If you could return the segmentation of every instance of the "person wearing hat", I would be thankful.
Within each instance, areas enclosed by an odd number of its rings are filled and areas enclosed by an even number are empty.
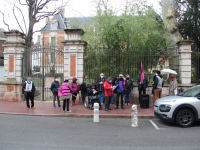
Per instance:
[[[71,108],[74,104],[75,106],[75,102],[77,95],[79,92],[80,87],[77,83],[77,79],[78,78],[74,77],[73,76],[72,81],[70,85],[72,89],[72,99]]]
[[[27,109],[30,109],[29,98],[31,101],[31,108],[34,108],[34,95],[36,90],[33,81],[32,83],[32,78],[30,77],[28,77],[27,81],[24,82],[22,90],[22,95],[25,96],[26,99]]]
[[[56,108],[56,103],[55,105],[56,98],[57,100],[58,107],[61,107],[60,102],[58,95],[58,89],[60,86],[60,82],[59,84],[58,78],[59,77],[55,76],[54,80],[51,85],[51,88],[50,88],[53,94],[53,107]]]
[[[103,73],[102,74],[101,72],[100,77],[97,81],[98,82],[96,82],[98,86],[99,94],[101,105],[103,105],[104,99],[104,89],[103,85],[106,80]]]
[[[60,89],[61,93],[61,97],[63,100],[63,112],[71,112],[71,110],[69,110],[69,103],[71,95],[72,88],[71,87],[69,84],[69,80],[67,79],[66,78],[63,84],[62,84]]]

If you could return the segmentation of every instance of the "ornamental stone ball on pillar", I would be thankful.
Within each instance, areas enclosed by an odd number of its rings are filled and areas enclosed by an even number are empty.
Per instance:
[[[8,32],[4,32],[4,33],[7,37],[7,41],[3,44],[4,50],[4,82],[2,83],[4,86],[4,90],[0,92],[4,92],[3,97],[3,99],[8,100],[17,101],[21,100],[20,94],[21,96],[22,82],[22,64],[23,52],[25,51],[26,45],[24,39],[25,34],[22,33],[17,30],[12,30]]]
[[[188,85],[191,84],[191,52],[192,54],[191,46],[193,42],[192,40],[181,40],[183,41],[179,41],[177,44],[179,47],[179,55],[180,53],[179,58],[179,80],[181,83],[182,84]]]
[[[81,29],[66,29],[64,30],[67,35],[67,36],[66,40],[62,42],[64,46],[64,78],[67,78],[72,79],[73,77],[77,77],[78,81],[78,83],[82,83],[83,81],[83,66],[84,50],[87,43],[81,39],[81,37],[84,33],[85,32]]]

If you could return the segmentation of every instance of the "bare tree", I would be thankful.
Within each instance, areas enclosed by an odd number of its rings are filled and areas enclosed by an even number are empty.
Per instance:
[[[27,46],[27,48],[30,48],[32,43],[34,33],[39,31],[41,30],[35,30],[34,32],[34,25],[39,22],[43,19],[47,17],[53,16],[61,10],[61,8],[65,7],[70,0],[62,0],[62,3],[57,6],[56,4],[60,1],[58,0],[13,0],[13,1],[9,3],[12,5],[12,13],[18,26],[19,26],[20,31],[25,34],[25,42]],[[3,11],[1,8],[0,12],[3,16],[3,23],[8,27],[8,31],[10,31],[10,27],[6,20],[5,10],[7,9],[6,5],[4,3],[5,8]],[[53,1],[57,1],[57,3],[54,2],[54,9],[53,7],[51,11],[48,7],[48,3],[49,4]],[[21,7],[25,7],[27,8],[27,12],[23,12],[25,11],[21,9]],[[28,11],[28,15],[27,17],[23,14],[27,14]],[[22,21],[18,19],[21,17],[22,19]],[[28,18],[28,19],[25,18],[29,17]],[[28,20],[28,22],[25,21]]]

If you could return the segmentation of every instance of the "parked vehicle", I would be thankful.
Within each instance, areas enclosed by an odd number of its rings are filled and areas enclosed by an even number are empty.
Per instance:
[[[154,115],[160,119],[167,122],[176,123],[178,126],[183,127],[188,127],[192,125],[195,122],[200,120],[200,85],[196,85],[184,91],[175,96],[169,96],[163,97],[157,100],[154,104]]]

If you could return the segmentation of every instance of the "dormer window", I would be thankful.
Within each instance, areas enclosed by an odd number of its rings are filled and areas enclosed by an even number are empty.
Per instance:
[[[58,24],[58,22],[56,21],[51,21],[51,30],[57,30]]]

